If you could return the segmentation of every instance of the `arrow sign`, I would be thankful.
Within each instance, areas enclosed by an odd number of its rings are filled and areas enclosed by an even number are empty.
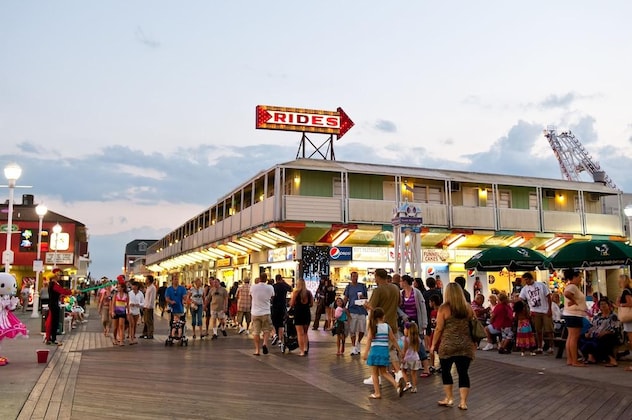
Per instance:
[[[298,108],[280,107],[263,105],[256,106],[256,128],[287,131],[312,132],[316,133],[335,134],[339,140],[354,124],[345,112],[339,107],[336,112],[331,111],[317,110]]]

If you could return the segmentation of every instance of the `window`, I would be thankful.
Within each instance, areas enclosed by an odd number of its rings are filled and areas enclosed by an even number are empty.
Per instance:
[[[511,191],[507,190],[499,190],[498,193],[499,196],[498,201],[498,208],[511,208]]]
[[[333,197],[336,198],[342,198],[342,182],[340,177],[334,177],[333,180]]]
[[[538,203],[537,196],[536,192],[530,192],[529,195],[529,209],[532,210],[537,210],[538,208]]]
[[[443,204],[443,195],[440,187],[434,186],[420,185],[413,188],[413,192],[414,202],[419,203],[439,204]]]
[[[143,242],[142,242],[138,244],[138,250],[142,252],[146,252],[147,250],[147,243]]]

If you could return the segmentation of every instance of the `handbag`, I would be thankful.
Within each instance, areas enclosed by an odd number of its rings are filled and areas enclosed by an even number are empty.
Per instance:
[[[473,342],[477,343],[487,336],[483,327],[481,323],[475,318],[470,318],[469,323],[470,336]]]
[[[618,310],[618,314],[617,314],[619,321],[625,323],[632,322],[632,307],[619,307]]]

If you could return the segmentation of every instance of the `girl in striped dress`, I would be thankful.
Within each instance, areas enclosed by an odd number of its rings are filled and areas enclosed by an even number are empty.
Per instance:
[[[369,321],[368,335],[367,338],[370,344],[364,347],[362,358],[367,361],[367,365],[372,367],[371,375],[373,382],[374,392],[368,397],[372,399],[381,399],[379,380],[380,375],[393,385],[401,398],[403,393],[403,389],[387,371],[388,366],[390,366],[389,345],[392,345],[400,354],[400,349],[393,332],[390,328],[388,324],[384,322],[384,312],[382,308],[378,307],[372,310]]]

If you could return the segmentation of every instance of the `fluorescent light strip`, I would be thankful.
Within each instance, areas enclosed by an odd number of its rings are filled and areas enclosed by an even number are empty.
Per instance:
[[[523,237],[516,237],[518,238],[514,238],[508,245],[510,247],[517,247],[526,242],[526,239]]]
[[[460,234],[455,239],[450,242],[447,248],[450,249],[456,248],[459,245],[467,239],[466,235]]]
[[[244,244],[246,246],[250,246],[256,248],[258,251],[262,249],[261,245],[253,241],[252,242],[252,238],[248,238],[244,237],[238,240],[239,242]]]
[[[247,253],[248,251],[249,250],[245,247],[234,242],[230,242],[226,244],[226,246],[236,250],[243,253]]]
[[[285,239],[286,241],[294,243],[295,242],[294,238],[282,231],[276,228],[272,228],[271,227],[270,232],[275,234],[276,235]]]
[[[558,248],[565,243],[566,243],[566,239],[562,238],[557,238],[557,239],[550,241],[547,242],[548,246],[545,249],[546,252],[550,252]]]
[[[252,239],[257,239],[260,241],[254,241],[258,243],[262,242],[268,246],[268,247],[275,248],[277,247],[277,244],[275,240],[272,240],[264,235],[260,234],[262,233],[256,232],[258,233],[255,233]]]
[[[265,247],[268,248],[272,249],[276,248],[276,245],[273,245],[267,242],[256,237],[252,237],[254,238],[251,238],[251,241],[255,242],[255,243]]]
[[[218,259],[224,258],[226,257],[224,251],[220,249],[214,248],[210,248],[205,252],[208,252],[214,255]]]
[[[260,231],[262,232],[257,232],[256,236],[258,234],[260,238],[270,242],[271,243],[275,244],[276,247],[278,243],[279,242],[277,238],[273,236],[268,232],[264,231]],[[281,241],[284,242],[284,241],[285,240]]]
[[[234,241],[242,246],[254,251],[260,251],[262,247],[258,245],[250,242],[242,238],[238,239]]]
[[[337,246],[341,243],[349,236],[351,232],[347,230],[343,230],[332,242],[332,246]]]

